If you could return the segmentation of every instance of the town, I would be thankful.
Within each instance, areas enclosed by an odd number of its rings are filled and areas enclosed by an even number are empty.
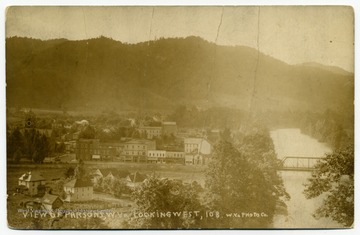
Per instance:
[[[175,196],[185,200],[195,200],[192,210],[201,212],[206,226],[212,227],[211,217],[207,217],[206,199],[209,188],[209,183],[222,185],[227,180],[228,174],[218,174],[217,172],[225,162],[235,175],[242,174],[241,179],[248,178],[251,184],[256,169],[266,172],[272,172],[273,177],[267,180],[273,184],[279,184],[279,174],[273,173],[286,167],[276,154],[273,139],[282,129],[270,131],[258,121],[235,126],[234,123],[244,120],[244,115],[235,110],[221,108],[221,113],[215,108],[204,110],[193,107],[179,107],[171,113],[162,114],[158,112],[140,113],[129,112],[119,113],[108,111],[91,115],[80,113],[49,110],[12,108],[7,111],[7,164],[8,198],[9,222],[30,228],[116,228],[139,227],[129,224],[135,219],[152,219],[134,216],[155,211],[151,208],[145,209],[141,205],[151,202],[161,204]],[[250,226],[258,226],[265,221],[271,221],[274,215],[287,215],[286,192],[276,189],[283,197],[272,201],[273,209],[263,210],[261,204],[253,203],[253,210],[240,213],[251,213],[269,216],[261,216]],[[218,219],[231,218],[249,218],[245,216],[238,217],[238,213],[230,205],[228,213],[222,212]],[[110,220],[97,211],[107,211],[111,214],[132,216],[116,216],[116,219]],[[207,116],[206,128],[202,128],[199,120]],[[284,129],[297,135],[301,130]],[[328,136],[336,136],[339,132],[326,132]],[[168,206],[163,208],[158,212],[169,211]],[[82,211],[90,211],[84,216],[80,215]],[[260,186],[258,194],[264,192]],[[41,211],[40,213],[30,214],[34,211]],[[202,222],[199,216],[194,219]],[[237,166],[232,165],[232,161],[236,162]],[[342,140],[347,141],[346,136]],[[243,203],[247,201],[245,196]],[[164,195],[169,198],[163,199]]]
[[[12,229],[96,229],[187,229],[354,228],[354,9],[350,6],[210,6],[203,7],[177,6],[85,6],[9,6],[6,10],[6,168],[7,225]]]
[[[132,118],[128,126],[122,127],[132,132],[130,137],[122,137],[108,142],[106,138],[100,139],[95,137],[94,129],[87,120],[76,121],[72,123],[59,122],[55,120],[51,123],[51,129],[36,128],[37,119],[34,113],[30,111],[26,111],[23,123],[11,128],[18,128],[23,131],[32,129],[50,138],[55,137],[55,144],[63,147],[63,155],[53,159],[47,156],[44,158],[44,162],[61,161],[60,157],[69,156],[73,156],[72,161],[109,161],[147,163],[171,163],[193,165],[205,165],[211,155],[212,144],[211,140],[218,140],[220,132],[218,129],[212,130],[207,134],[202,130],[187,128],[182,131],[178,131],[177,123],[172,121],[154,121],[149,125],[144,125],[142,121],[137,125]],[[107,133],[112,132],[113,127],[100,129],[100,132]],[[55,136],[52,132],[61,132],[61,135]]]
[[[64,118],[62,114],[44,114],[25,109],[8,112],[12,121],[8,122],[9,153],[8,160],[10,175],[15,176],[8,178],[9,185],[8,196],[21,205],[22,210],[44,210],[49,215],[55,211],[67,209],[73,206],[83,208],[84,204],[98,209],[96,203],[108,203],[108,209],[121,205],[134,205],[131,199],[131,193],[152,175],[157,174],[163,177],[181,180],[191,184],[196,183],[200,189],[204,186],[203,176],[201,172],[211,159],[213,142],[219,140],[221,132],[217,129],[205,132],[196,128],[180,128],[175,121],[161,121],[157,118],[146,118],[146,121],[132,118],[125,118],[125,126],[120,127],[124,130],[124,135],[109,139],[109,133],[114,132],[114,127],[107,125],[101,129],[99,123],[93,125],[86,119],[77,120],[74,116],[72,122]],[[40,161],[36,156],[36,150],[30,151],[40,145],[46,145],[50,146]],[[40,144],[30,143],[32,147],[26,146],[28,133],[32,133],[32,139],[47,139]],[[174,169],[180,169],[175,177],[173,173],[167,174]],[[185,176],[188,171],[192,171],[192,177]],[[121,210],[116,213],[129,213]],[[17,179],[16,186],[12,184]],[[21,141],[18,136],[23,136]]]

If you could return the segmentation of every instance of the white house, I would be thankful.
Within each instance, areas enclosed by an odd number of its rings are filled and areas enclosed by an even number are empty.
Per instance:
[[[184,141],[185,153],[197,153],[207,155],[211,154],[212,145],[205,139],[203,138],[185,138]]]
[[[66,194],[66,197],[64,201],[70,202],[77,201],[87,201],[92,200],[93,196],[93,186],[91,182],[92,181],[87,181],[78,179],[74,179],[64,184],[64,190]]]
[[[38,193],[42,193],[40,191],[44,190],[45,193],[45,178],[43,178],[39,172],[28,172],[24,174],[18,179],[18,185],[20,186],[24,186],[28,189],[28,193],[31,195],[37,195]]]
[[[185,164],[195,164],[195,165],[200,164],[204,164],[208,161],[206,159],[208,158],[211,153],[212,149],[212,144],[211,146],[210,142],[203,138],[185,138],[184,140],[185,154]]]

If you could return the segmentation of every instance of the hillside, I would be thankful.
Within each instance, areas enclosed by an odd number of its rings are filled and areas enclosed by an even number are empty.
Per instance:
[[[252,48],[239,46],[219,46],[197,37],[190,37],[183,39],[166,39],[136,44],[126,44],[103,37],[79,41],[71,41],[64,39],[44,41],[34,39],[13,37],[6,39],[6,62],[7,106],[12,107],[23,107],[78,110],[87,109],[112,108],[118,110],[151,109],[170,109],[179,104],[194,105],[201,107],[224,106],[247,110],[251,109],[259,111],[270,110],[324,110],[329,108],[343,112],[353,112],[354,82],[353,74],[340,72],[331,67],[316,66],[312,64],[290,65],[261,53]]]

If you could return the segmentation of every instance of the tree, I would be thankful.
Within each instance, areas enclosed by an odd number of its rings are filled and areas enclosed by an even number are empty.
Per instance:
[[[51,151],[49,139],[43,134],[41,134],[37,131],[33,129],[29,129],[31,130],[26,130],[24,134],[24,152],[29,159],[36,163],[42,163],[45,158],[46,157],[51,154]]]
[[[230,142],[232,142],[231,132],[229,128],[225,128],[224,130],[220,132],[220,138],[225,141]]]
[[[246,134],[243,136],[239,143],[238,149],[247,159],[247,160],[256,165],[260,169],[268,183],[276,188],[276,194],[285,199],[289,199],[290,197],[287,193],[283,185],[282,179],[277,173],[277,169],[281,164],[281,160],[277,159],[273,143],[268,130],[264,128],[257,128],[256,130]]]
[[[34,153],[36,150],[38,138],[39,133],[34,129],[26,129],[24,133],[24,153],[26,157],[30,160],[33,160],[33,157],[37,158],[36,157]]]
[[[111,194],[113,193],[114,185],[113,179],[110,177],[103,177],[101,183],[101,188],[103,192]]]
[[[66,178],[71,178],[75,176],[75,168],[71,166],[67,168],[64,174]]]
[[[14,160],[16,163],[20,162],[22,155],[22,153],[19,147],[14,154]]]
[[[132,133],[131,137],[134,138],[140,138],[140,133],[136,130],[135,129]]]
[[[165,228],[169,229],[197,227],[200,220],[200,216],[197,217],[194,213],[192,216],[186,215],[165,217],[157,216],[161,213],[171,212],[198,211],[202,208],[201,207],[198,197],[198,190],[190,184],[185,184],[178,180],[162,179],[153,176],[148,179],[140,186],[134,190],[133,197],[138,207],[138,213],[150,215],[153,213],[154,216],[145,216],[132,218],[132,220],[128,221],[128,225],[137,228]]]
[[[309,199],[317,197],[321,195],[325,195],[322,205],[315,211],[314,216],[317,217],[329,217],[347,227],[352,225],[354,220],[354,150],[353,145],[350,145],[345,148],[336,150],[332,154],[327,154],[325,158],[320,160],[317,165],[316,165],[311,177],[305,185],[304,195]]]
[[[205,226],[221,228],[258,228],[270,226],[275,212],[276,203],[281,197],[285,196],[285,192],[276,185],[273,180],[268,180],[268,176],[263,171],[255,162],[249,160],[247,156],[235,148],[231,143],[225,141],[221,141],[215,146],[213,155],[206,174],[206,187],[209,191],[208,198],[208,207],[213,210],[219,211],[223,217],[219,220],[215,220]],[[249,220],[224,216],[238,212],[264,212],[268,217],[260,217],[255,220]]]
[[[79,161],[79,165],[78,163],[74,170],[74,177],[77,179],[83,179],[88,177],[88,172],[83,161],[81,161],[80,163]]]
[[[95,131],[94,127],[93,127],[89,125],[85,127],[84,130],[81,131],[79,135],[79,138],[86,139],[94,139],[96,135],[96,131]]]
[[[50,144],[48,138],[44,135],[40,135],[37,131],[36,133],[38,134],[35,134],[33,142],[35,149],[35,150],[32,155],[32,158],[33,162],[38,163],[42,163],[46,157],[50,154]]]
[[[114,178],[113,183],[113,195],[116,197],[120,197],[124,194],[127,194],[131,192],[130,188],[127,185],[125,181],[125,180]]]
[[[65,146],[64,142],[59,142],[61,143],[56,143],[55,148],[55,152],[60,153],[64,153],[65,151]]]
[[[20,151],[21,154],[24,147],[24,143],[23,136],[19,129],[20,128],[16,128],[12,131],[10,131],[7,137],[7,155],[8,159],[12,159],[17,158],[13,155],[17,152]]]

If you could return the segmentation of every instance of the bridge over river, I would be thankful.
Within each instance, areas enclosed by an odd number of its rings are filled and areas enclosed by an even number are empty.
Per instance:
[[[286,156],[281,160],[281,164],[282,163],[278,170],[283,171],[311,171],[315,169],[315,166],[318,162],[323,156],[317,157],[311,157],[291,156]]]
[[[318,160],[325,157],[325,153],[331,152],[330,148],[324,144],[319,142],[315,139],[301,133],[299,129],[278,129],[270,132],[278,158],[283,162],[282,166],[278,171],[283,179],[284,185],[291,198],[290,200],[286,202],[287,208],[287,215],[275,215],[273,226],[276,228],[331,228],[342,227],[341,225],[328,218],[315,219],[312,215],[319,206],[321,205],[323,198],[321,197],[313,199],[306,199],[302,191],[305,189],[304,184],[311,175],[311,171]]]

